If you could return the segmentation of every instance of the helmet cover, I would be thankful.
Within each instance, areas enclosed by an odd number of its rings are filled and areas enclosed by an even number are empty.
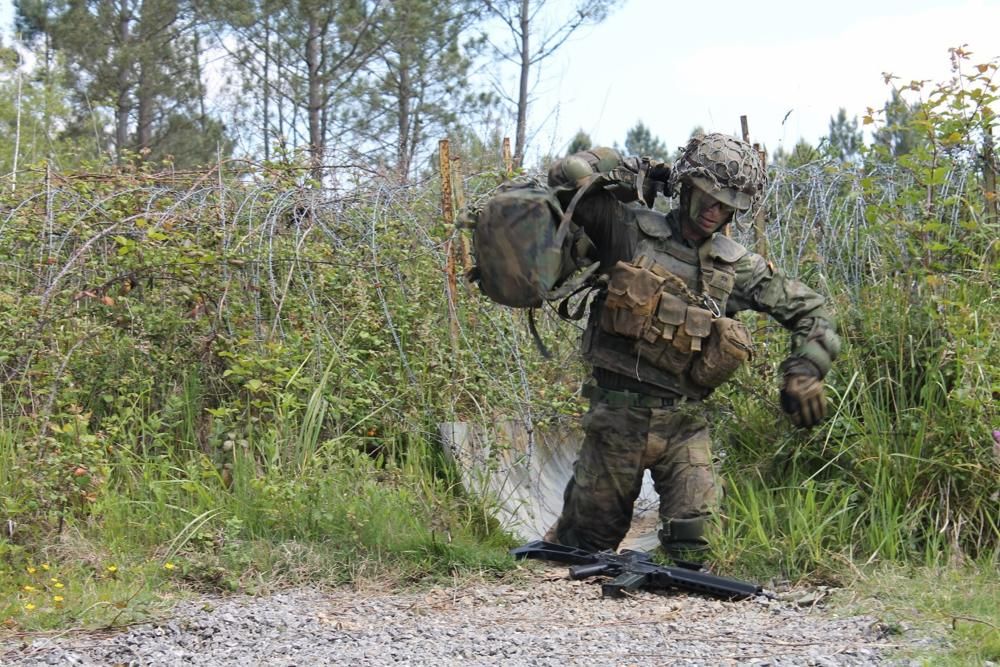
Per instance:
[[[724,204],[740,211],[747,211],[761,198],[766,182],[766,176],[759,153],[749,144],[734,137],[718,133],[693,136],[672,168],[669,186],[671,191],[676,193],[679,185],[686,184],[696,187]]]

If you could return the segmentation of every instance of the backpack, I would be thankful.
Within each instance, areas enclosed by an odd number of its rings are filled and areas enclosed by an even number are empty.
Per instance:
[[[499,304],[516,308],[539,308],[543,303],[568,297],[583,287],[600,265],[588,257],[594,246],[582,229],[571,220],[572,212],[580,198],[589,189],[589,184],[579,189],[564,213],[554,191],[533,179],[505,182],[473,217],[473,247],[476,263],[468,276],[488,298]]]

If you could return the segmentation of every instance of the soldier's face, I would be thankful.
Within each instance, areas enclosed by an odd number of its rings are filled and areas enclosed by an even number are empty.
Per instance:
[[[693,187],[692,192],[689,213],[688,230],[692,239],[703,239],[708,237],[731,219],[734,213],[735,209],[715,199],[697,187]]]

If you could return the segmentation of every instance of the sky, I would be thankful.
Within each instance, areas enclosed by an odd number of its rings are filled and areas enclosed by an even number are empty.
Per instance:
[[[540,68],[529,117],[532,131],[529,155],[562,154],[578,130],[586,131],[596,145],[623,144],[627,131],[640,120],[671,149],[685,143],[693,127],[739,135],[741,114],[747,116],[752,141],[760,142],[771,152],[780,147],[790,150],[801,137],[814,144],[828,132],[829,120],[843,106],[850,117],[863,115],[867,107],[880,108],[891,93],[881,73],[891,72],[907,82],[913,79],[947,80],[949,73],[949,47],[967,44],[974,64],[1000,58],[1000,0],[841,0],[821,3],[802,0],[733,1],[626,0],[603,24],[582,30]],[[0,0],[0,28],[8,33],[12,19],[12,0]],[[549,0],[569,4],[574,0]]]
[[[863,115],[867,107],[880,108],[892,93],[881,73],[891,72],[906,82],[915,79],[946,80],[949,76],[949,48],[967,43],[974,63],[1000,58],[1000,0],[842,0],[822,3],[803,0],[713,1],[629,0],[601,25],[588,29],[544,68],[531,118],[548,121],[531,141],[537,150],[560,155],[578,130],[583,129],[597,145],[623,144],[628,130],[640,120],[670,148],[683,145],[694,127],[740,135],[740,115],[747,115],[751,140],[763,143],[772,153],[779,145],[789,151],[801,137],[814,144],[828,132],[830,118],[843,106],[849,117]]]

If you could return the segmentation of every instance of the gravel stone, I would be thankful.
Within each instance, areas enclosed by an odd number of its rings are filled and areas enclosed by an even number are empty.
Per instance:
[[[725,602],[686,594],[640,591],[623,599],[602,598],[598,580],[571,581],[565,577],[565,568],[530,571],[529,580],[518,584],[478,582],[459,587],[407,593],[344,589],[332,591],[294,590],[263,597],[239,596],[188,601],[177,605],[168,619],[131,627],[117,634],[89,633],[32,638],[0,638],[0,664],[27,667],[44,665],[201,666],[397,665],[532,666],[601,665],[711,667],[726,665],[845,667],[885,664],[893,647],[876,628],[877,620],[866,616],[839,617],[819,605],[806,606],[762,597],[738,602]]]

